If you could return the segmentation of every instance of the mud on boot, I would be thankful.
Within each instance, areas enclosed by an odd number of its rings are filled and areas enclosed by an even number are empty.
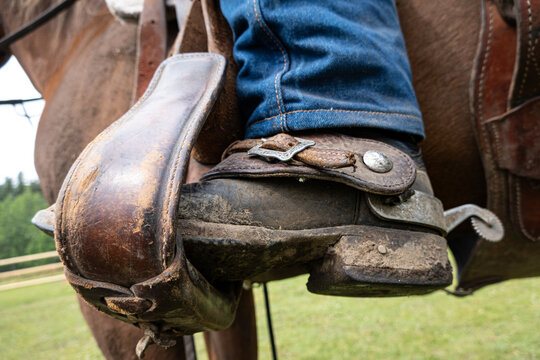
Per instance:
[[[309,272],[308,290],[315,293],[345,296],[397,296],[427,293],[448,286],[452,281],[452,269],[448,260],[444,218],[442,204],[434,196],[427,174],[423,168],[418,148],[401,143],[397,145],[411,154],[419,165],[405,152],[385,142],[337,134],[310,134],[297,138],[284,133],[267,139],[250,139],[234,143],[226,150],[223,161],[205,175],[200,183],[183,185],[179,211],[180,221],[187,257],[210,281],[241,280],[267,281]]]

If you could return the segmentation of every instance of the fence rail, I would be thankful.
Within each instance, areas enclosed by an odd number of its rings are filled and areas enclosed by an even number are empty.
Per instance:
[[[63,265],[62,263],[54,263],[50,264],[42,265],[22,269],[0,272],[0,281],[8,280],[19,276],[32,275],[36,275],[62,269]],[[44,276],[32,279],[10,283],[4,284],[0,284],[0,292],[13,289],[63,280],[65,279],[64,274],[57,274],[59,275]],[[31,261],[58,257],[57,251],[51,251],[43,253],[21,256],[5,259],[0,259],[0,266],[17,264]]]
[[[65,280],[65,274],[55,275],[46,277],[38,278],[19,282],[0,285],[0,292],[13,289],[35,285]]]
[[[37,274],[53,270],[57,270],[62,269],[63,265],[62,263],[54,263],[38,266],[15,270],[3,272],[0,272],[0,280],[8,279],[19,276]]]
[[[50,252],[46,252],[35,254],[27,255],[15,257],[4,259],[0,259],[0,266],[10,265],[20,263],[36,260],[51,258],[59,256],[57,255],[59,254],[55,251],[48,251]]]

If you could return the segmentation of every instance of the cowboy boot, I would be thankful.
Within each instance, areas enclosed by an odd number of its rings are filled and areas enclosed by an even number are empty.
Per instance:
[[[344,296],[396,296],[428,293],[449,286],[452,281],[452,270],[448,258],[442,202],[435,198],[417,146],[412,143],[378,136],[376,140],[338,134],[303,134],[300,139],[287,134],[279,134],[267,139],[251,139],[235,142],[224,153],[222,162],[203,176],[201,182],[182,186],[178,225],[181,230],[187,257],[211,283],[236,280],[269,281],[309,272],[308,290],[315,293]]]

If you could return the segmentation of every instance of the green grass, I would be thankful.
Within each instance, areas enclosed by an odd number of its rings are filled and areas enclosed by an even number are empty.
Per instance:
[[[5,291],[0,293],[0,345],[0,359],[31,359],[35,360],[48,359],[101,359],[102,357],[80,313],[74,293],[70,286],[65,282],[52,283]]]
[[[269,284],[278,354],[282,359],[540,359],[540,278],[512,281],[488,287],[467,298],[455,298],[439,292],[428,296],[420,297],[385,299],[359,299],[328,297],[312,295],[305,288],[306,276]],[[64,282],[0,292],[0,359],[102,359],[100,354],[79,312],[73,290]],[[270,355],[261,288],[255,288],[257,310],[260,359],[270,359]],[[196,335],[200,358],[204,360],[201,335]]]
[[[270,294],[279,356],[284,359],[529,359],[540,358],[540,279],[515,281],[487,288],[470,297],[460,299],[449,296],[441,292],[422,297],[378,299],[333,298],[313,295],[306,291],[303,285],[307,280],[306,276],[292,281],[270,284]],[[260,352],[262,360],[270,358],[264,319],[262,291],[257,289]]]

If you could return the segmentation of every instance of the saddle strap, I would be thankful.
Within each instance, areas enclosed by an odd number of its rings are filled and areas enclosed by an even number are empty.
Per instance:
[[[236,79],[238,68],[233,57],[233,38],[231,29],[221,12],[218,0],[174,0],[179,31],[168,55],[187,53],[199,53],[206,52],[219,54],[227,58],[227,70],[225,74],[224,86],[194,145],[192,156],[198,161],[205,164],[214,164],[218,163],[223,152],[230,143],[243,137],[243,125],[238,106],[236,92]],[[137,52],[137,70],[135,77],[134,102],[142,96],[158,66],[167,56],[168,33],[165,4],[166,0],[145,0],[139,20]]]
[[[239,111],[236,92],[236,79],[238,68],[233,56],[233,36],[230,27],[221,12],[218,0],[192,0],[191,4],[177,38],[172,49],[172,53],[208,52],[222,55],[228,60],[223,89],[198,138],[193,149],[192,156],[198,161],[205,164],[215,164],[219,162],[221,155],[230,143],[243,137],[243,122]]]
[[[488,208],[497,214],[505,225],[505,238],[500,242],[494,243],[479,239],[466,258],[460,271],[459,288],[470,291],[486,285],[508,279],[540,275],[540,157],[540,127],[538,119],[540,112],[540,44],[538,44],[540,32],[540,0],[515,0],[513,21],[506,21],[497,10],[497,1],[483,0],[483,26],[472,84],[473,119],[486,177],[488,194]],[[509,20],[507,5],[504,17]]]
[[[167,29],[165,3],[164,0],[144,0],[143,8],[139,20],[137,50],[137,69],[134,101],[138,100],[143,94],[147,88],[157,68],[166,57],[167,45]]]

